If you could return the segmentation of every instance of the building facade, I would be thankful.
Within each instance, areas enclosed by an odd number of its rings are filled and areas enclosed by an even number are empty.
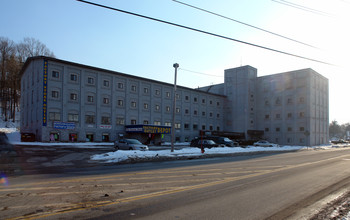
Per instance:
[[[35,134],[35,139],[42,142],[55,141],[98,141],[113,141],[124,135],[136,137],[144,142],[154,142],[171,141],[170,129],[172,125],[174,85],[117,72],[47,57],[32,57],[27,60],[21,72],[21,134]],[[175,133],[176,141],[189,141],[204,131],[208,133],[238,133],[249,139],[263,138],[275,143],[295,145],[316,145],[328,142],[328,80],[311,69],[302,70],[260,77],[257,77],[257,70],[250,65],[226,70],[224,83],[196,89],[178,86],[176,93],[175,124]]]
[[[28,59],[23,68],[21,82],[21,134],[27,133],[34,134],[37,141],[114,141],[121,135],[138,135],[143,139],[151,139],[156,138],[155,142],[170,141],[171,137],[169,129],[172,123],[172,109],[174,85],[129,75],[47,57],[34,57]],[[175,137],[177,141],[189,141],[199,134],[199,130],[223,130],[223,107],[225,96],[177,86],[175,117]]]
[[[225,83],[213,86],[201,88],[201,90],[213,92],[227,96],[226,97],[224,130],[243,132],[248,139],[255,139],[258,137],[276,143],[283,145],[291,145],[312,146],[328,143],[329,133],[329,94],[328,79],[311,69],[306,69],[258,77],[256,69],[250,66],[245,66],[236,68],[225,70]]]

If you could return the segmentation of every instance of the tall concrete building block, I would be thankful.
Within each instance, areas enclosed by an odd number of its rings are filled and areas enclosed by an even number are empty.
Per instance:
[[[243,67],[234,68],[225,70],[225,95],[227,96],[227,100],[224,106],[225,118],[224,130],[237,132],[241,132],[245,133],[247,138],[247,131],[255,129],[256,118],[255,109],[256,106],[255,91],[256,86],[255,86],[257,75],[257,69],[250,66],[241,66]]]

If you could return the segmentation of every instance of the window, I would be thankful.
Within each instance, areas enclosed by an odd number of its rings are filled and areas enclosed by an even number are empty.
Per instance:
[[[59,98],[59,92],[57,91],[52,91],[51,95],[52,93],[52,98]]]
[[[121,107],[124,105],[123,100],[119,99],[118,101],[117,99],[117,104],[120,108]]]
[[[161,125],[161,122],[159,121],[154,121],[154,125]]]
[[[299,99],[299,103],[304,103],[305,102],[305,98],[304,97],[300,97]]]
[[[166,92],[166,97],[169,98],[170,98],[170,92]]]
[[[171,126],[171,123],[169,122],[165,122],[164,125],[167,126]]]
[[[265,128],[265,132],[269,132],[269,128]]]
[[[277,131],[275,132],[280,132],[280,128],[278,127],[277,126],[275,130]]]
[[[76,74],[70,74],[70,80],[76,82],[77,82],[78,78],[78,75]]]
[[[60,113],[56,112],[49,112],[49,120],[52,121],[60,121],[61,120],[60,117]]]
[[[276,98],[275,103],[276,105],[280,105],[281,103],[281,102],[280,98]]]
[[[198,111],[196,110],[195,109],[193,114],[196,115],[198,114]]]
[[[193,130],[198,130],[198,125],[197,124],[193,124]]]
[[[194,97],[194,102],[197,103],[198,101],[197,97]]]
[[[116,122],[117,125],[125,125],[125,119],[122,117],[117,117]]]
[[[52,78],[59,78],[59,72],[57,71],[52,71]]]
[[[203,117],[206,116],[206,112],[203,111],[202,114]]]
[[[160,110],[160,106],[159,105],[155,105],[155,110],[158,111]]]
[[[136,108],[137,104],[136,106],[136,101],[132,101],[131,103],[131,107],[134,108]]]
[[[267,100],[265,100],[265,105],[268,106],[269,105],[269,101]]]
[[[180,95],[177,93],[175,96],[178,101],[180,99]]]
[[[176,108],[176,113],[180,113],[180,108]]]
[[[211,111],[209,114],[209,117],[213,118],[211,117],[213,117],[213,113]]]
[[[103,80],[103,86],[105,87],[109,87],[110,81],[106,80]]]
[[[131,120],[131,125],[136,125],[136,120],[134,119]]]
[[[189,100],[189,96],[186,95],[185,98],[186,102],[187,101]]]
[[[204,125],[202,125],[202,130],[206,130],[206,126]]]
[[[290,132],[292,131],[292,127],[288,127],[287,131],[288,129],[288,132]]]
[[[144,103],[144,109],[147,110],[148,108],[148,103]]]
[[[269,114],[265,115],[265,120],[268,120],[269,118]]]
[[[281,118],[280,114],[276,114],[276,119],[281,119]]]
[[[220,118],[220,114],[218,112],[217,117],[218,118]]]
[[[144,124],[146,125],[150,123],[149,122],[148,120],[144,120],[143,123]]]
[[[94,82],[94,78],[92,77],[88,77],[87,82],[89,85],[94,85],[95,83]]]
[[[160,90],[158,89],[155,90],[155,95],[159,96],[160,94]]]
[[[305,114],[304,112],[300,112],[299,115],[300,118],[302,118],[306,115]]]
[[[75,93],[71,93],[70,96],[70,100],[75,101],[77,100],[77,94]]]
[[[185,123],[184,125],[184,129],[188,130],[190,126],[189,123]]]
[[[68,114],[68,121],[71,122],[79,122],[79,115],[77,114]]]
[[[94,97],[92,95],[88,95],[90,96],[87,96],[87,102],[89,103],[93,103],[94,101]]]
[[[103,104],[109,104],[110,100],[109,102],[109,98],[103,98]]]
[[[206,100],[204,99],[202,99],[202,104],[205,104],[206,102]]]
[[[179,123],[175,123],[175,129],[180,129],[181,128],[181,124]]]
[[[132,85],[131,87],[131,91],[134,92],[138,91],[137,90],[137,89],[136,85]]]
[[[85,123],[88,124],[95,124],[95,116],[93,115],[85,115]]]
[[[107,116],[102,116],[101,119],[101,124],[106,125],[110,125],[111,123],[111,118]]]
[[[292,113],[288,113],[287,116],[288,119],[291,119],[292,117]]]
[[[217,102],[217,106],[220,106],[220,102]]]
[[[166,112],[170,112],[170,106],[166,106]]]
[[[188,115],[189,113],[189,109],[185,109],[185,114]]]
[[[124,89],[124,84],[122,83],[118,83],[117,86],[118,89]]]
[[[302,132],[305,130],[304,127],[299,127],[299,131]]]
[[[287,100],[287,104],[292,104],[293,103],[292,98],[288,98]]]
[[[145,87],[144,90],[144,94],[148,94],[149,90],[149,88]]]

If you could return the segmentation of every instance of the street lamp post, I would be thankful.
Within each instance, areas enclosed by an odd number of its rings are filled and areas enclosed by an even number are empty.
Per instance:
[[[173,109],[172,122],[171,143],[171,152],[174,152],[174,148],[175,134],[175,119],[176,103],[176,89],[177,73],[177,69],[179,66],[178,62],[172,65],[175,69],[174,87],[173,98]]]

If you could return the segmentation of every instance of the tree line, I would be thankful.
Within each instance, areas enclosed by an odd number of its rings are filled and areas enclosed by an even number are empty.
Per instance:
[[[21,42],[17,43],[5,37],[0,37],[0,99],[1,115],[4,121],[11,119],[15,122],[15,116],[16,110],[19,110],[20,93],[21,89],[20,76],[20,72],[27,58],[35,56],[47,56],[54,57],[54,54],[46,46],[38,40],[33,38],[25,37]]]
[[[347,137],[347,133],[350,132],[350,123],[340,124],[335,120],[331,122],[329,126],[329,134],[330,138],[338,138],[342,139],[346,137]]]

